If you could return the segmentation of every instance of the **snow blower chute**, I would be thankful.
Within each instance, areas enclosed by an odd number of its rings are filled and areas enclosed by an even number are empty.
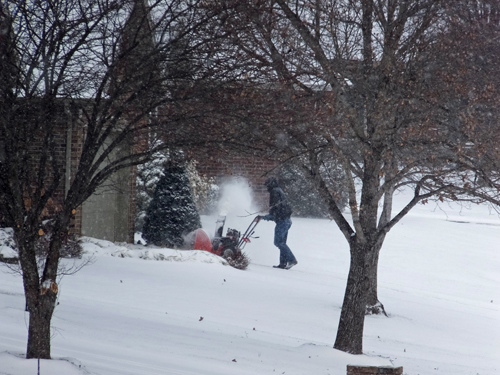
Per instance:
[[[193,250],[205,250],[222,257],[227,260],[230,265],[236,268],[243,269],[247,268],[249,261],[246,255],[242,251],[246,244],[250,242],[250,238],[257,238],[253,236],[255,228],[259,221],[259,217],[255,217],[243,235],[238,231],[229,227],[225,236],[222,235],[225,222],[225,216],[221,216],[217,219],[214,239],[211,240],[206,232],[200,228],[194,231],[191,238],[192,246]]]

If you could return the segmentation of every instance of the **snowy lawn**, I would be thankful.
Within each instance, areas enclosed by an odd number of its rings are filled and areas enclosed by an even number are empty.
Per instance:
[[[62,277],[59,284],[59,302],[52,321],[52,361],[40,361],[40,375],[83,375],[230,374],[345,375],[347,364],[402,366],[407,375],[500,375],[500,219],[485,206],[462,210],[456,206],[428,204],[417,208],[390,232],[381,253],[379,272],[379,296],[390,317],[368,316],[365,323],[364,356],[352,356],[333,349],[349,263],[347,244],[332,221],[294,218],[288,241],[300,264],[290,270],[272,269],[278,260],[278,250],[272,245],[274,223],[262,222],[256,227],[256,238],[244,250],[251,259],[249,269],[242,271],[224,265],[220,258],[202,251],[180,251],[135,245],[117,244],[85,238],[86,257],[92,257],[92,263],[74,275]],[[0,271],[0,375],[37,375],[38,360],[25,360],[28,318],[26,313],[21,278],[2,265]],[[228,216],[226,226],[244,231],[253,218]],[[215,227],[215,217],[203,217],[203,226],[211,235]],[[74,261],[64,260],[69,269]]]

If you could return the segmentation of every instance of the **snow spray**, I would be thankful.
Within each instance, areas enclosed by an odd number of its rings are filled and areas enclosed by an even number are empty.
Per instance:
[[[247,180],[243,178],[239,177],[237,178],[233,178],[226,181],[221,185],[220,198],[217,206],[218,216],[225,216],[232,215],[239,216],[245,216],[255,212],[257,210],[254,203],[252,190]]]

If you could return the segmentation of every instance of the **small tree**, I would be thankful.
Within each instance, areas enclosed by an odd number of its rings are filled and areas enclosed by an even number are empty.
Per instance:
[[[185,166],[169,161],[165,169],[164,174],[160,179],[156,187],[154,196],[147,210],[145,222],[143,230],[143,236],[145,240],[156,245],[176,248],[181,247],[184,243],[184,236],[194,230],[201,227],[200,217],[193,199],[189,180],[187,175]]]

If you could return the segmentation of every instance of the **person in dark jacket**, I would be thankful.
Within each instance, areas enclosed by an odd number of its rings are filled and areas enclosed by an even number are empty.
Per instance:
[[[274,221],[276,224],[274,238],[274,245],[278,247],[280,251],[280,261],[278,265],[273,268],[289,269],[298,263],[294,255],[286,243],[287,239],[288,231],[292,223],[291,219],[292,209],[290,204],[284,192],[280,187],[276,178],[270,177],[264,182],[270,195],[269,205],[270,207],[269,214],[263,216],[259,216],[259,220]]]

